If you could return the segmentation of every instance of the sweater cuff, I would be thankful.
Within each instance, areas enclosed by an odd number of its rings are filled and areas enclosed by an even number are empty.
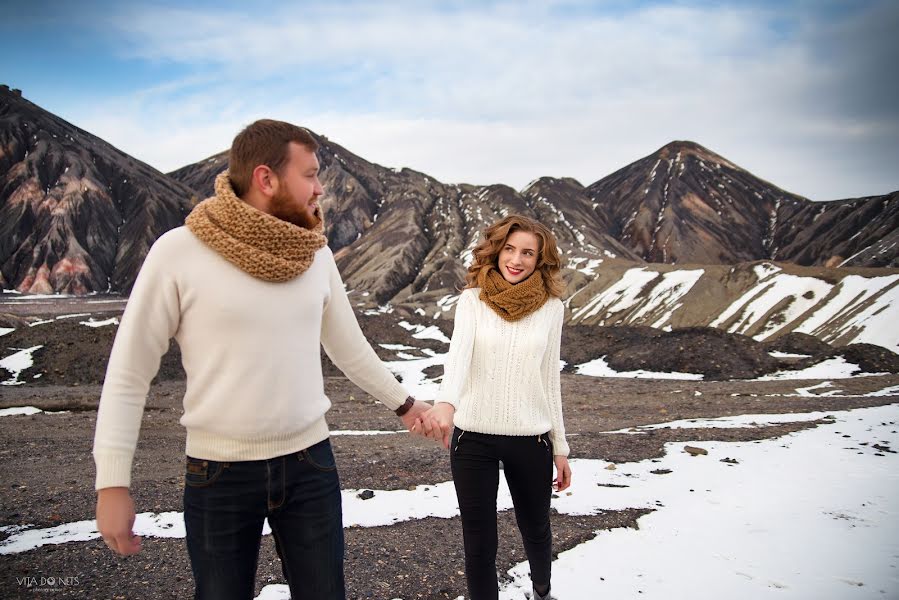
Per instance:
[[[570,452],[570,448],[567,442],[564,438],[560,439],[555,436],[551,435],[551,439],[553,443],[553,456],[563,456],[568,457]]]
[[[96,471],[95,490],[111,487],[130,487],[132,462],[133,462],[133,454],[125,452],[107,451],[94,451],[94,458],[96,466]]]
[[[404,404],[408,397],[414,397],[414,395],[408,393],[404,387],[391,376],[392,385],[389,385],[390,389],[382,392],[377,398],[392,411],[394,411]]]
[[[459,409],[458,408],[457,404],[451,401],[450,399],[446,398],[440,398],[438,397],[434,402],[434,406],[435,406],[440,403],[444,403],[448,404],[452,406],[454,410],[454,411]]]
[[[447,403],[453,406],[457,411],[459,407],[458,402],[453,400],[453,395],[445,392],[443,389],[439,389],[437,394],[434,400],[434,405],[441,403]]]

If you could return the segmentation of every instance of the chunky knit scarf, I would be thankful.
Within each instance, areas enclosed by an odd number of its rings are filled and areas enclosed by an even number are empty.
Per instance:
[[[514,285],[505,280],[499,271],[492,267],[479,272],[477,282],[481,290],[479,298],[506,321],[517,321],[539,309],[549,297],[540,271],[536,271],[525,280]]]
[[[327,240],[323,233],[323,222],[311,231],[258,210],[236,197],[226,170],[217,176],[215,182],[216,195],[198,204],[187,217],[186,224],[192,233],[227,260],[242,270],[256,278],[271,282],[282,282],[290,280],[305,272],[311,265],[316,251],[325,246]]]

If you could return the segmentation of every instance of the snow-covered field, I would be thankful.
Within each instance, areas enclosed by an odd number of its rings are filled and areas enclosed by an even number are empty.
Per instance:
[[[899,598],[899,500],[894,493],[899,487],[899,464],[891,448],[899,446],[899,405],[840,412],[746,416],[661,423],[612,433],[640,435],[657,428],[731,428],[832,418],[826,424],[778,439],[746,443],[696,442],[710,454],[696,457],[683,452],[684,443],[668,444],[665,458],[618,465],[611,471],[603,460],[572,460],[575,476],[571,491],[554,500],[554,509],[563,514],[585,514],[627,508],[652,508],[653,512],[639,520],[640,530],[622,529],[598,532],[593,539],[561,554],[554,564],[554,591],[558,598],[754,598],[770,593],[789,598]],[[362,500],[355,489],[344,490],[344,517],[347,527],[374,527],[425,517],[453,518],[459,514],[451,481],[404,490],[375,490],[372,499]],[[398,357],[387,364],[419,398],[434,398],[439,384],[422,373],[429,366],[442,364],[445,354],[401,344],[382,344]],[[75,543],[97,538],[94,521],[87,520],[44,529],[15,530],[0,545],[0,554],[23,552],[46,544]],[[760,380],[842,379],[857,376],[858,367],[837,357],[806,370],[777,373]],[[144,537],[184,537],[182,513],[139,514],[134,530]],[[578,373],[598,377],[702,379],[701,375],[680,373],[614,372],[601,358],[576,367]],[[508,600],[524,598],[529,584],[527,563],[512,568],[500,596]],[[259,596],[260,600],[289,599],[286,585],[268,585]],[[334,431],[333,435],[390,435],[393,431]],[[512,508],[505,483],[500,487],[499,511]],[[418,336],[440,338],[432,328],[409,326]],[[812,388],[834,387],[829,380],[808,388],[797,388],[795,396],[809,395]],[[840,395],[836,388],[826,395]]]
[[[639,520],[639,530],[623,529],[599,532],[594,539],[560,554],[553,566],[553,587],[558,598],[723,598],[752,600],[765,597],[806,599],[899,598],[899,455],[894,451],[881,451],[872,446],[899,447],[899,406],[895,405],[832,413],[835,422],[773,440],[740,443],[712,442],[694,443],[710,453],[695,457],[683,451],[683,443],[668,444],[664,459],[617,466],[616,471],[607,472],[599,461],[575,461],[573,493],[554,502],[560,512],[590,511],[592,507],[653,506],[658,509]],[[522,599],[527,583],[527,565],[513,568],[514,580],[502,597]],[[655,476],[652,470],[672,472]],[[627,487],[603,487],[609,483]]]
[[[899,404],[806,416],[812,418],[831,417],[824,425],[776,439],[753,442],[668,443],[664,458],[616,465],[597,460],[573,460],[574,485],[552,503],[558,513],[574,515],[629,508],[650,508],[654,511],[639,520],[639,529],[599,530],[594,538],[559,555],[553,566],[553,589],[559,599],[628,598],[730,598],[751,600],[770,594],[780,598],[899,598],[899,456],[891,449],[899,446]],[[374,490],[374,498],[361,500],[356,489],[343,490],[344,518],[347,527],[374,527],[424,517],[450,518],[459,514],[451,482],[437,482],[410,490]],[[0,543],[0,555],[23,552],[48,544],[76,543],[98,538],[93,519],[44,529],[5,528],[11,535]],[[184,537],[182,513],[139,514],[134,531],[147,538]],[[507,600],[522,599],[529,583],[527,563],[514,566],[500,596]],[[751,426],[759,417],[751,415],[694,423],[696,427]],[[285,585],[266,586],[259,599],[289,598]],[[768,422],[805,421],[801,415],[764,415]],[[508,490],[500,484],[499,511],[512,508]],[[683,450],[686,444],[707,449],[708,455],[692,456]],[[658,426],[691,426],[681,422]]]
[[[663,458],[613,465],[600,460],[575,459],[573,488],[553,500],[553,508],[562,514],[577,515],[632,508],[653,510],[639,519],[639,529],[598,530],[592,539],[560,554],[553,564],[553,592],[558,599],[631,598],[752,599],[769,596],[780,598],[899,599],[899,423],[899,403],[873,408],[794,414],[759,414],[655,423],[604,434],[641,436],[661,428],[696,429],[752,427],[823,419],[823,424],[775,439],[747,442],[669,442]],[[364,501],[353,488],[342,491],[346,527],[370,528],[431,517],[448,518],[459,516],[452,481],[436,481],[413,489],[373,490],[375,496]],[[9,537],[0,542],[0,555],[12,555],[55,544],[77,544],[98,538],[95,521],[88,519],[47,528],[0,526]],[[387,364],[413,394],[422,399],[434,399],[439,383],[423,371],[444,361],[445,354],[415,347],[409,341],[381,345],[397,355]],[[821,380],[783,396],[858,397],[842,393],[840,380],[858,377],[859,367],[838,356],[802,371],[783,371],[756,381]],[[183,538],[183,518],[180,512],[138,514],[134,532],[147,538]],[[600,358],[575,367],[578,373],[588,376],[699,380],[703,376],[689,373],[615,372]],[[510,569],[500,595],[505,600],[521,600],[529,589],[528,568],[526,562]],[[30,366],[36,346],[18,351],[0,361],[13,375],[6,385],[20,385],[19,374]],[[414,339],[431,338],[449,342],[436,327],[402,323]],[[286,585],[269,585],[257,597],[262,600],[289,599]],[[334,436],[378,436],[402,433],[394,431],[336,430]],[[0,409],[0,416],[39,414],[37,407]],[[498,510],[512,509],[508,489],[501,481]],[[691,282],[671,278],[666,302]],[[694,457],[684,451],[686,445],[702,447],[709,454]],[[864,396],[899,395],[894,385]],[[116,323],[92,318],[79,323],[102,327]],[[85,314],[71,314],[62,318],[84,318]],[[797,283],[783,278],[784,285]]]

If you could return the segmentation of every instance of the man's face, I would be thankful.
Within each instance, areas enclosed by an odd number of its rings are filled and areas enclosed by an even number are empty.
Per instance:
[[[281,172],[276,174],[278,185],[276,192],[271,198],[270,213],[280,219],[311,230],[321,222],[321,214],[317,199],[324,193],[318,177],[320,166],[315,153],[299,143],[291,142],[289,146],[289,158]]]

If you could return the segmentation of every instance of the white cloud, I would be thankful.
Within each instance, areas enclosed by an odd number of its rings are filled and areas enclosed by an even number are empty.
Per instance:
[[[292,6],[271,11],[136,8],[111,20],[127,44],[126,56],[191,69],[193,74],[79,112],[76,122],[162,170],[170,170],[227,148],[239,128],[262,115],[306,124],[369,160],[389,166],[409,166],[447,182],[506,183],[518,188],[541,175],[573,176],[586,185],[678,138],[695,140],[781,187],[817,199],[883,193],[899,187],[893,167],[899,160],[899,119],[882,111],[862,114],[850,103],[834,102],[847,76],[820,60],[821,32],[848,32],[839,39],[853,39],[875,26],[861,18],[843,25],[812,16],[795,21],[803,27],[785,33],[774,26],[778,19],[795,19],[788,9],[674,5],[600,11],[580,4],[574,18],[567,4],[457,4],[450,8],[412,2],[398,4],[356,3],[311,7]]]

